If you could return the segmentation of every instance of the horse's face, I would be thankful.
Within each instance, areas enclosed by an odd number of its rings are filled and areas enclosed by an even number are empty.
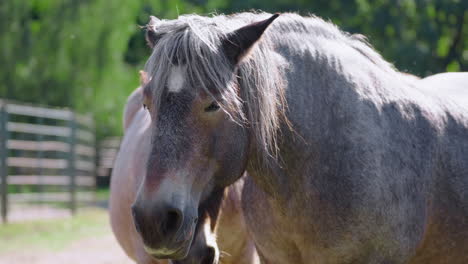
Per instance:
[[[206,200],[213,193],[232,183],[241,176],[245,169],[249,147],[248,129],[232,118],[232,113],[221,107],[232,94],[233,88],[230,95],[223,93],[223,89],[211,89],[214,84],[208,77],[203,81],[204,88],[189,76],[194,76],[193,68],[179,60],[167,66],[160,66],[167,71],[164,78],[158,77],[158,73],[150,77],[144,89],[144,99],[152,120],[152,130],[151,153],[148,160],[146,177],[139,189],[136,200],[132,208],[135,225],[143,240],[147,252],[157,258],[183,259],[187,254],[194,236],[200,204]],[[234,87],[236,66],[240,60],[260,36],[274,18],[244,27],[233,33],[231,39],[224,40],[222,48],[224,61],[229,62],[229,70],[214,74],[223,74],[226,86]],[[154,93],[154,89],[161,89],[157,97]],[[158,44],[153,52],[157,54]],[[238,111],[244,111],[241,106]],[[211,94],[211,90],[218,91]]]
[[[158,258],[167,258],[178,259],[186,256],[194,233],[198,217],[198,210],[200,202],[205,200],[213,190],[229,185],[239,177],[245,169],[247,146],[247,136],[246,129],[235,122],[223,111],[219,107],[212,97],[202,92],[196,93],[188,87],[182,66],[175,66],[169,74],[169,79],[167,83],[167,91],[161,99],[159,109],[153,109],[150,96],[145,92],[147,104],[152,117],[152,146],[145,179],[139,190],[133,209],[135,222],[145,244],[147,252]]]

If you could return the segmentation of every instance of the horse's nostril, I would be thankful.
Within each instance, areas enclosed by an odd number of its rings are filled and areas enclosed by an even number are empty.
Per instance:
[[[201,261],[201,264],[213,264],[215,260],[215,249],[212,247],[207,247],[204,255]]]
[[[182,212],[178,209],[173,208],[168,210],[167,211],[166,216],[162,226],[162,232],[167,235],[167,234],[174,233],[178,231],[182,223],[183,215],[182,217]]]

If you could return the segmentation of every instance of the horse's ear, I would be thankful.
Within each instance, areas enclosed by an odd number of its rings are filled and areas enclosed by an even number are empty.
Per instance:
[[[237,65],[249,52],[253,46],[260,38],[266,29],[280,14],[275,14],[267,19],[262,21],[256,22],[240,28],[228,34],[226,38],[222,42],[222,46],[225,53],[228,59],[233,65]]]
[[[145,86],[149,81],[149,79],[148,75],[145,71],[141,70],[139,71],[140,79],[140,84],[141,86]]]
[[[156,33],[156,28],[157,26],[160,21],[159,19],[153,16],[150,16],[150,20],[146,26],[145,28],[146,30],[146,34],[145,36],[148,46],[153,49],[159,39],[160,38]]]

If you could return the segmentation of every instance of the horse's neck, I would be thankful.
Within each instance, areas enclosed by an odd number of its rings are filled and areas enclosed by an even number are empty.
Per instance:
[[[317,42],[312,41],[308,43],[301,43],[298,48],[291,46],[290,42],[280,43],[277,52],[289,60],[290,67],[286,74],[288,83],[286,94],[288,105],[287,117],[292,124],[293,132],[285,124],[279,133],[280,153],[277,163],[266,164],[260,157],[259,151],[254,151],[249,164],[249,173],[258,180],[258,184],[268,193],[277,195],[283,198],[289,197],[302,188],[308,188],[305,183],[310,182],[311,172],[314,165],[314,157],[321,155],[323,151],[327,151],[323,142],[332,140],[335,133],[342,128],[344,124],[363,122],[368,117],[363,110],[367,108],[364,104],[369,103],[374,115],[378,112],[377,108],[392,96],[397,100],[398,95],[389,84],[392,77],[395,84],[400,82],[391,76],[396,73],[389,69],[383,69],[351,47],[346,45],[334,48],[332,42],[323,47],[317,46]],[[395,85],[394,90],[403,90],[403,85]]]
[[[313,177],[327,166],[336,166],[334,162],[327,164],[318,164],[319,157],[328,162],[327,156],[335,162],[339,162],[339,156],[345,146],[355,148],[359,153],[359,146],[349,146],[350,142],[354,144],[360,140],[369,145],[379,145],[378,139],[382,126],[390,134],[404,133],[402,140],[409,140],[423,136],[416,133],[423,127],[437,134],[444,134],[445,116],[448,110],[444,102],[426,92],[420,87],[411,87],[412,83],[395,71],[380,68],[357,51],[345,46],[339,51],[310,47],[310,53],[286,46],[277,51],[290,60],[290,69],[287,73],[288,86],[286,94],[288,105],[287,116],[292,125],[294,132],[284,127],[279,135],[280,151],[278,164],[267,164],[260,159],[259,152],[254,152],[249,164],[248,171],[263,190],[284,202],[299,193],[313,187],[312,181],[320,181]],[[437,138],[428,136],[427,142],[434,146],[438,145]],[[390,125],[385,122],[389,120],[399,120],[397,124]],[[361,160],[372,159],[368,156],[363,156]],[[413,121],[418,119],[424,123]]]

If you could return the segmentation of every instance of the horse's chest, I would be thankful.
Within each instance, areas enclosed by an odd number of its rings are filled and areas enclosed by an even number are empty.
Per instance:
[[[294,239],[296,237],[294,229],[294,223],[285,220],[283,215],[266,200],[262,201],[257,199],[250,209],[245,211],[247,220],[247,224],[253,235],[259,255],[263,257],[266,263],[302,263],[300,251],[299,252]]]
[[[265,263],[273,264],[280,263],[308,264],[309,263],[340,263],[346,259],[351,259],[357,249],[357,245],[353,243],[335,243],[328,237],[322,235],[325,228],[316,225],[313,220],[304,215],[300,215],[296,210],[294,214],[272,203],[266,205],[262,205],[262,209],[255,212],[250,212],[248,217],[257,219],[249,223],[251,229],[259,252],[265,259]],[[335,233],[330,228],[329,233]],[[309,219],[309,221],[304,220]]]
[[[251,186],[247,186],[243,194],[243,204],[246,223],[250,232],[253,236],[259,255],[264,259],[264,263],[274,264],[278,263],[293,263],[297,264],[304,263],[334,263],[329,261],[331,258],[329,250],[325,253],[324,248],[323,240],[317,237],[317,229],[322,229],[315,224],[306,212],[309,210],[297,210],[297,204],[292,201],[289,203],[279,203],[262,191]]]

